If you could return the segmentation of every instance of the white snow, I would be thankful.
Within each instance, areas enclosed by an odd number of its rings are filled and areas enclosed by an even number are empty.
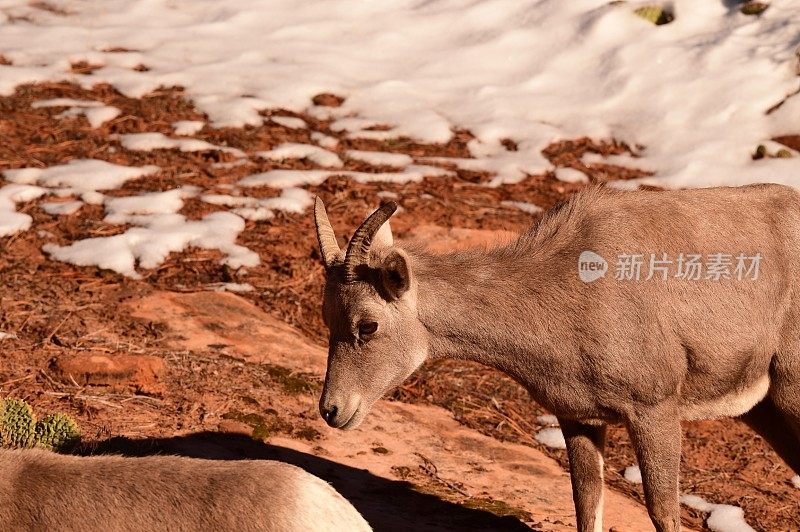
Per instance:
[[[125,134],[120,136],[120,140],[123,147],[130,150],[139,151],[150,151],[156,149],[177,149],[183,152],[210,151],[218,151],[230,153],[238,157],[243,157],[246,155],[241,150],[234,148],[222,146],[218,146],[204,141],[192,138],[171,138],[156,132],[143,133]]]
[[[631,483],[636,484],[642,484],[642,478],[641,471],[638,465],[634,465],[625,468],[623,475],[626,480]]]
[[[201,121],[183,120],[181,121],[177,121],[172,123],[173,130],[176,135],[181,136],[191,136],[197,133],[204,127],[205,123]]]
[[[367,151],[357,150],[347,150],[345,154],[348,158],[362,161],[375,166],[389,166],[397,168],[403,168],[413,163],[413,158],[405,154],[392,153],[388,152]]]
[[[0,237],[11,235],[29,229],[32,223],[32,217],[26,214],[22,213],[16,211],[16,204],[33,200],[45,194],[47,190],[43,188],[24,184],[10,184],[0,188]]]
[[[618,166],[627,168],[649,170],[653,169],[648,165],[646,160],[638,157],[634,157],[627,154],[615,154],[604,156],[600,154],[592,152],[587,152],[582,156],[581,161],[586,165],[593,165],[598,164]]]
[[[52,166],[44,169],[36,168],[26,168],[2,171],[4,178],[12,183],[31,184],[36,184],[47,187],[67,187],[71,190],[80,193],[116,189],[130,179],[134,179],[157,172],[159,168],[155,166],[133,167],[117,165],[100,160],[85,159],[83,160],[74,160],[62,165]]]
[[[540,425],[549,425],[558,426],[559,422],[556,416],[548,414],[549,415],[541,415],[536,418],[536,423]]]
[[[135,268],[137,261],[140,268],[151,269],[163,264],[170,252],[180,252],[191,246],[207,249],[217,249],[227,256],[221,262],[235,268],[256,266],[260,262],[257,253],[235,243],[237,236],[245,227],[245,221],[237,215],[227,212],[214,212],[197,221],[189,221],[179,214],[140,215],[136,221],[142,226],[131,228],[119,235],[80,240],[66,246],[45,243],[43,250],[56,260],[82,266],[94,265],[134,278],[141,278]]]
[[[138,215],[166,214],[177,213],[183,206],[183,198],[187,195],[182,189],[174,189],[169,191],[145,193],[140,195],[119,197],[107,197],[104,202],[105,209],[107,214],[104,221],[108,223],[121,224],[127,223],[132,220],[136,220]]]
[[[258,198],[243,196],[235,196],[219,194],[204,194],[200,199],[205,202],[217,205],[236,207],[232,212],[246,219],[256,221],[274,218],[275,209],[298,214],[305,211],[313,202],[312,195],[302,188],[284,188],[279,197]]]
[[[225,291],[237,293],[245,293],[254,291],[255,289],[253,286],[247,283],[232,283],[213,283],[206,286],[207,289],[212,290],[216,292],[221,292]]]
[[[774,0],[761,16],[745,16],[727,1],[671,0],[676,20],[658,27],[633,14],[636,2],[534,0],[529,2],[446,0],[436,2],[389,0],[379,3],[345,0],[334,5],[322,0],[257,2],[240,0],[211,4],[182,0],[109,0],[101,4],[70,1],[68,17],[49,12],[21,0],[5,0],[0,17],[25,17],[25,23],[4,24],[0,47],[13,64],[0,66],[0,93],[8,94],[20,83],[66,79],[87,85],[109,82],[127,96],[139,97],[157,88],[181,85],[216,127],[263,124],[261,110],[280,108],[296,112],[312,108],[311,97],[324,91],[347,95],[342,107],[324,111],[338,118],[332,127],[353,136],[383,138],[404,136],[428,142],[448,142],[456,128],[468,129],[477,137],[469,143],[470,153],[499,174],[495,185],[553,168],[540,152],[552,140],[585,136],[617,139],[644,148],[637,163],[658,173],[641,181],[670,187],[773,181],[800,186],[800,159],[749,159],[756,145],[777,134],[796,132],[800,97],[794,97],[770,114],[764,113],[797,88],[795,47],[800,18],[800,0]],[[103,65],[87,77],[69,72],[69,63],[80,59]],[[298,118],[271,117],[291,127],[306,127]],[[112,45],[138,51],[130,53],[103,53]],[[519,150],[509,152],[500,141],[513,138]],[[130,69],[136,62],[148,65],[146,73]],[[383,123],[390,131],[367,130]]]
[[[338,145],[339,141],[334,137],[325,134],[317,131],[313,131],[310,136],[312,140],[322,147],[328,149],[335,149]]]
[[[83,206],[84,202],[80,201],[68,201],[66,202],[51,202],[41,203],[40,206],[46,213],[53,215],[70,215],[75,213]]]
[[[710,513],[706,521],[706,526],[713,532],[756,532],[753,528],[748,525],[744,518],[744,512],[740,507],[731,505],[709,503],[699,496],[684,494],[680,499],[683,504],[700,511]]]
[[[89,100],[79,100],[67,98],[56,98],[54,99],[35,101],[30,106],[34,108],[57,107],[67,107],[69,108],[55,117],[58,119],[83,115],[87,118],[92,128],[100,127],[104,123],[115,118],[121,114],[121,110],[115,107],[106,105],[101,102]]]
[[[554,173],[557,180],[567,183],[588,183],[589,181],[588,176],[579,170],[568,167],[560,167],[555,169]]]
[[[9,339],[17,339],[17,335],[13,333],[9,333],[0,331],[0,340]]]
[[[102,102],[91,100],[83,100],[67,98],[55,98],[51,99],[34,101],[30,104],[32,108],[65,107],[101,107],[106,105]]]
[[[294,143],[284,143],[270,150],[256,153],[257,156],[267,159],[280,161],[286,159],[307,159],[315,163],[320,166],[334,168],[341,168],[343,163],[337,154],[318,146],[308,144]]]
[[[502,201],[501,205],[512,208],[515,208],[529,214],[538,214],[543,212],[543,208],[536,205],[528,202],[516,201]]]
[[[792,477],[791,482],[795,488],[800,489],[800,475],[794,475],[796,476]]]
[[[330,176],[338,175],[347,176],[359,183],[376,182],[404,183],[409,182],[418,182],[427,177],[445,176],[452,175],[452,172],[437,167],[422,165],[411,165],[398,172],[383,172],[377,173],[346,171],[307,170],[273,170],[244,177],[238,182],[238,186],[249,187],[268,186],[277,188],[296,187],[321,184]]]
[[[548,447],[558,449],[566,449],[566,443],[562,432],[560,428],[545,428],[538,431],[534,438],[540,443]]]
[[[56,118],[60,119],[84,115],[92,128],[97,128],[121,114],[120,109],[110,106],[103,106],[99,107],[72,107],[57,115]]]
[[[306,129],[307,125],[305,121],[300,118],[287,116],[271,116],[270,120],[278,124],[291,129]]]

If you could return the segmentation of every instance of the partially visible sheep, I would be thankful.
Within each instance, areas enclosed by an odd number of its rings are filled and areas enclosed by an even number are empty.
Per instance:
[[[39,450],[0,450],[0,530],[46,530],[71,531],[100,530],[105,532],[142,531],[268,531],[272,532],[329,531],[370,531],[370,526],[348,501],[324,481],[294,466],[274,461],[218,461],[165,456],[134,458],[111,456],[83,457],[67,456]]]

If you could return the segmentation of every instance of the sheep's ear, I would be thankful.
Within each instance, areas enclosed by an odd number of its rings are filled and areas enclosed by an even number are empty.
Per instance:
[[[393,244],[393,234],[391,229],[390,222],[387,220],[380,228],[377,232],[373,238],[373,246],[378,247],[391,247]]]
[[[394,300],[399,299],[410,289],[411,283],[411,271],[409,257],[404,251],[397,249],[392,249],[383,260],[380,269],[380,277],[383,288],[390,298]]]

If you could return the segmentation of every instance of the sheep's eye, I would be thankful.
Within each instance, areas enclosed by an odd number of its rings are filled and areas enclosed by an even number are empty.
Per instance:
[[[378,326],[377,322],[369,321],[361,321],[358,326],[359,336],[362,338],[368,337],[374,334],[377,330]]]

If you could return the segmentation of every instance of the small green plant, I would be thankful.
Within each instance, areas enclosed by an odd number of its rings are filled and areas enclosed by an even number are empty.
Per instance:
[[[7,399],[2,402],[2,415],[0,415],[0,444],[5,447],[20,448],[24,448],[33,447],[35,443],[35,418],[32,408],[25,401],[17,399]]]
[[[59,413],[49,414],[37,422],[32,407],[23,400],[10,398],[0,401],[0,446],[7,448],[30,448],[37,447],[59,452],[66,451],[72,448],[81,439],[77,423],[67,415]]]
[[[774,153],[769,152],[769,151],[765,145],[758,145],[755,151],[752,156],[752,159],[757,160],[768,158],[792,158],[793,154],[790,150],[783,148],[779,149]]]
[[[649,6],[643,6],[634,10],[634,13],[640,17],[656,25],[662,25],[670,23],[674,20],[674,16],[670,11],[660,6],[653,5]]]
[[[73,419],[66,415],[61,413],[55,413],[48,415],[36,423],[35,429],[36,437],[36,446],[57,452],[67,450],[72,448],[77,444],[80,439],[80,435],[78,425]]]
[[[769,7],[769,3],[764,2],[752,1],[746,1],[740,9],[741,13],[752,16],[757,16],[762,14]]]

